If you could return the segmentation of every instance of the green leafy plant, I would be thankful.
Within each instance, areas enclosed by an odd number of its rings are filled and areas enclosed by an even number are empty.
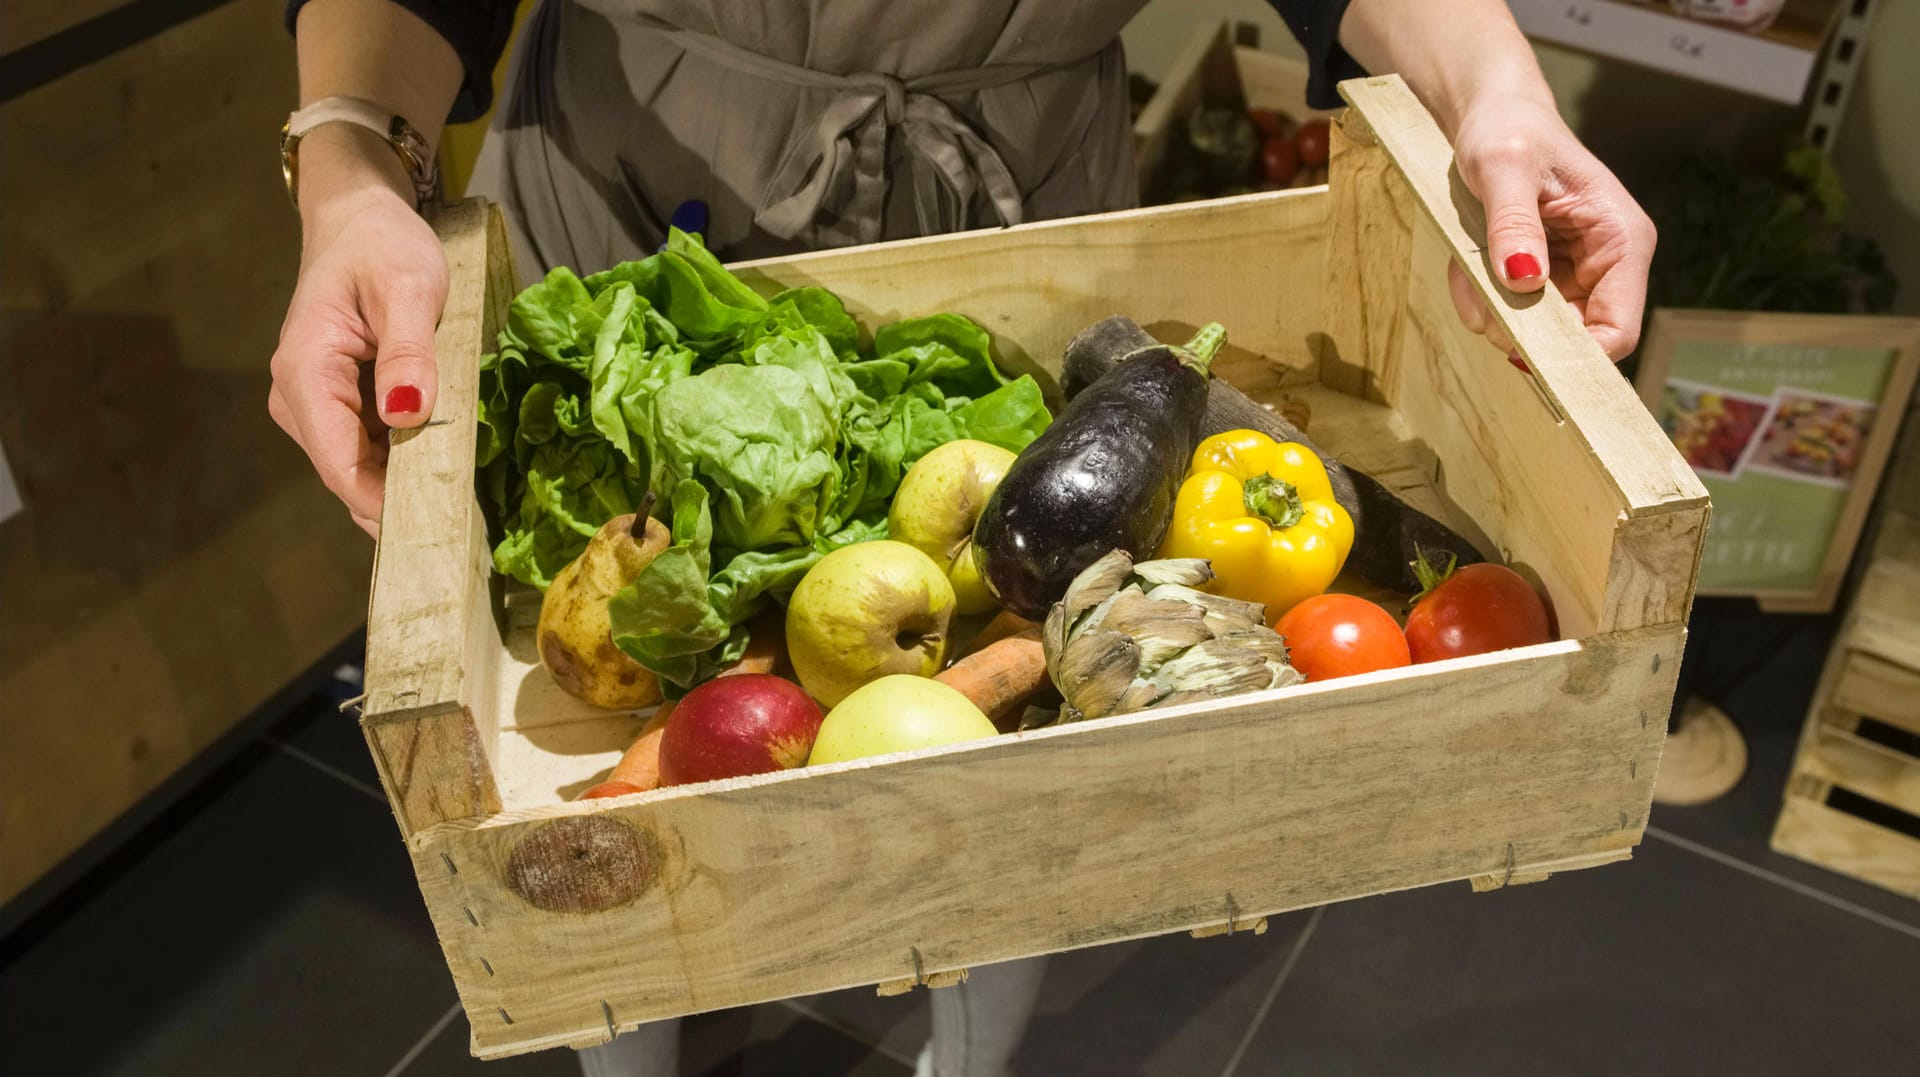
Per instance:
[[[1891,307],[1897,285],[1875,241],[1842,229],[1847,199],[1827,156],[1811,146],[1789,149],[1777,169],[1757,173],[1709,152],[1685,160],[1667,197],[1655,204],[1654,217],[1661,233],[1650,284],[1649,309],[1656,306],[1789,312],[1878,313]]]
[[[888,502],[905,472],[920,456],[949,441],[971,437],[1018,452],[1051,422],[1039,385],[1028,375],[1010,379],[992,362],[989,333],[965,317],[943,313],[885,325],[861,348],[860,328],[835,295],[810,286],[764,298],[725,269],[697,238],[675,230],[664,252],[583,278],[561,267],[514,298],[496,350],[481,361],[478,464],[500,572],[542,589],[582,551],[603,522],[634,508],[651,489],[674,540],[609,607],[615,645],[660,676],[672,695],[699,682],[745,651],[747,619],[791,590],[812,564],[839,546],[886,537]]]

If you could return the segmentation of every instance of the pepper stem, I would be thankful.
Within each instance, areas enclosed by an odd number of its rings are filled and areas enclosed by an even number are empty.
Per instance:
[[[1183,363],[1203,376],[1208,376],[1208,368],[1226,341],[1226,330],[1220,323],[1214,322],[1202,327],[1189,342],[1177,350]]]
[[[1290,483],[1269,474],[1261,474],[1248,479],[1244,485],[1244,503],[1250,513],[1266,521],[1271,526],[1282,530],[1296,526],[1305,516],[1305,507],[1297,489]]]

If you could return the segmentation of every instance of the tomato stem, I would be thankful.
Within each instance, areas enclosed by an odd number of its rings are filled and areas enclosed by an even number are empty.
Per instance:
[[[1458,556],[1449,551],[1445,568],[1436,569],[1425,549],[1416,546],[1416,559],[1410,564],[1422,588],[1410,601],[1410,605],[1416,604],[1452,576],[1458,566]]]

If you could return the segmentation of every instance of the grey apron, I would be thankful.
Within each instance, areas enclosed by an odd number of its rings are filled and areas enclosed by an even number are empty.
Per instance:
[[[1136,200],[1125,65],[1117,34],[1146,0],[545,0],[527,21],[470,188],[504,204],[523,283],[558,264],[589,272],[655,251],[677,206],[696,199],[709,207],[708,242],[726,259],[747,258],[1130,207]]]

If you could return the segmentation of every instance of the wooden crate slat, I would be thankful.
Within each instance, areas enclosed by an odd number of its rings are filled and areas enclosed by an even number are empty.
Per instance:
[[[1315,118],[1330,119],[1338,114],[1338,110],[1315,109],[1306,105],[1307,89],[1311,68],[1304,59],[1244,46],[1235,46],[1233,51],[1248,107],[1280,112],[1302,122]]]
[[[1920,840],[1868,822],[1814,800],[1791,795],[1786,798],[1770,844],[1774,850],[1920,900]]]
[[[1284,366],[1311,372],[1316,361],[1311,337],[1320,320],[1326,285],[1324,244],[1328,210],[1324,189],[1304,189],[1113,213],[977,232],[921,238],[748,262],[733,267],[743,279],[770,289],[814,283],[840,294],[853,314],[872,326],[933,310],[965,314],[999,336],[997,357],[1015,372],[1037,373],[1056,383],[1065,344],[1078,329],[1120,312],[1164,336],[1212,319],[1229,327],[1229,343]],[[1017,328],[1017,345],[1006,333]]]
[[[1865,572],[1859,585],[1848,641],[1852,647],[1908,669],[1920,669],[1920,522],[1896,512],[1884,516]]]
[[[1541,292],[1523,296],[1500,287],[1486,252],[1484,210],[1459,178],[1446,138],[1402,80],[1389,76],[1341,83],[1342,96],[1359,111],[1404,170],[1424,214],[1441,230],[1448,251],[1472,252],[1460,264],[1535,372],[1531,378],[1557,416],[1573,418],[1603,473],[1613,477],[1631,514],[1706,506],[1706,490],[1592,339],[1576,312],[1550,281]],[[1422,288],[1428,298],[1447,299],[1443,279]],[[1500,380],[1488,376],[1480,381],[1490,385]]]
[[[495,688],[500,648],[494,612],[498,605],[490,548],[474,490],[480,355],[491,348],[513,293],[512,271],[500,212],[476,198],[440,210],[433,223],[447,253],[449,297],[435,336],[438,388],[433,421],[393,435],[386,485],[388,505],[405,504],[406,512],[386,514],[375,564],[369,611],[363,727],[403,831],[501,808],[491,762],[498,727]]]
[[[604,1037],[603,1001],[621,1029],[656,1018],[892,979],[937,971],[1221,922],[1231,895],[1240,916],[1251,917],[1444,879],[1535,874],[1623,856],[1641,837],[1683,633],[1676,628],[1540,647],[1247,698],[1240,706],[1133,716],[913,754],[881,765],[863,762],[436,826],[413,836],[415,862],[483,1057]],[[515,879],[538,879],[531,896],[549,904],[628,897],[615,915],[542,910],[517,893]],[[527,848],[553,827],[579,828],[526,870]]]
[[[1399,397],[1396,375],[1411,261],[1411,243],[1416,209],[1404,175],[1361,115],[1352,113],[1331,127],[1329,171],[1340,178],[1329,189],[1333,205],[1328,238],[1326,306],[1318,369],[1321,382],[1344,393],[1375,401],[1391,401]]]
[[[1872,654],[1848,648],[1832,696],[1832,706],[1837,709],[1873,718],[1920,736],[1920,671],[1897,665]]]
[[[1802,751],[1795,764],[1795,772],[1811,775],[1857,794],[1920,817],[1920,759],[1867,739],[1834,723],[1822,722],[1815,730],[1809,746]]]

